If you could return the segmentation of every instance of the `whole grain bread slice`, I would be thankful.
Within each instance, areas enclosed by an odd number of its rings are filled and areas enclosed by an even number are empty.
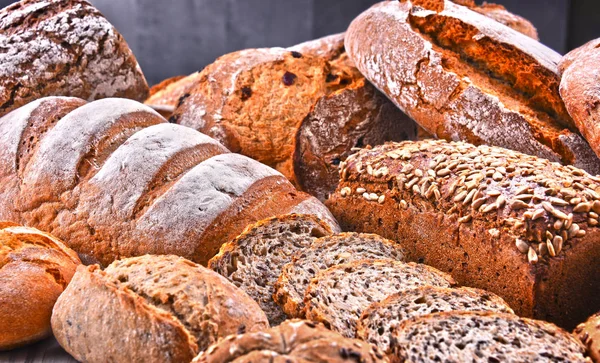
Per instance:
[[[356,324],[362,312],[371,304],[379,301],[392,294],[418,286],[430,285],[448,287],[454,285],[454,280],[448,275],[427,265],[403,262],[387,259],[365,259],[331,267],[317,273],[316,277],[312,280],[306,292],[304,301],[306,318],[310,320],[322,322],[327,327],[347,337],[356,337]]]
[[[398,243],[384,238],[376,234],[358,233],[342,233],[328,236],[317,239],[311,246],[296,253],[292,261],[284,266],[275,285],[274,299],[289,317],[302,317],[304,308],[304,295],[311,280],[320,270],[324,270],[332,266],[363,259],[389,259],[404,261],[407,253]]]
[[[429,362],[434,361],[459,362],[591,362],[583,356],[584,348],[573,336],[554,325],[543,321],[521,318],[512,314],[485,312],[442,312],[406,320],[393,333],[392,349],[394,361],[405,362]]]
[[[263,220],[246,228],[244,232],[232,241],[223,245],[218,254],[209,261],[209,267],[230,280],[256,300],[267,315],[271,325],[277,325],[286,319],[286,315],[278,305],[273,301],[274,284],[279,276],[283,266],[291,260],[293,254],[302,249],[310,246],[315,239],[332,233],[331,229],[322,221],[313,215],[301,214],[289,214]]]
[[[415,317],[445,311],[489,311],[503,313],[514,313],[505,301],[495,294],[479,289],[465,287],[457,288],[448,288],[433,286],[422,286],[408,290],[389,296],[383,300],[372,304],[363,312],[357,325],[357,337],[377,346],[386,353],[390,354],[390,347],[391,331],[405,320]]]

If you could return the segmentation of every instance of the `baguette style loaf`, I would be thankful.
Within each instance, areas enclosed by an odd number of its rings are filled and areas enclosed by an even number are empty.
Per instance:
[[[318,215],[336,231],[339,227],[325,206],[315,198],[297,191],[280,173],[247,157],[231,153],[214,139],[186,127],[171,124],[147,106],[127,99],[105,99],[87,103],[79,99],[60,97],[50,97],[35,101],[0,118],[0,180],[5,187],[0,191],[0,219],[14,220],[49,232],[62,239],[88,263],[98,261],[105,265],[118,258],[146,254],[176,254],[206,265],[221,245],[239,235],[248,224],[270,216],[297,212]]]
[[[352,22],[346,34],[345,42],[347,53],[361,73],[408,115],[437,138],[503,147],[581,168],[593,174],[600,174],[600,160],[578,132],[559,94],[560,77],[558,73],[559,54],[526,36],[483,15],[448,0],[414,1],[403,0],[382,2],[371,7]]]
[[[71,96],[91,100],[109,97],[122,97],[142,101],[148,96],[148,85],[135,58],[124,39],[97,9],[84,0],[55,0],[45,1],[23,0],[0,10],[0,47],[4,50],[0,55],[0,116],[39,98],[47,96]]]
[[[460,284],[484,289],[503,297],[517,314],[552,321],[570,330],[600,306],[600,270],[596,267],[600,257],[600,231],[598,227],[600,210],[600,179],[572,166],[564,166],[544,159],[497,147],[471,145],[466,143],[427,140],[418,142],[391,143],[371,149],[364,149],[350,157],[341,170],[342,179],[337,190],[328,201],[328,205],[345,230],[374,233],[402,242],[412,258],[451,274]]]

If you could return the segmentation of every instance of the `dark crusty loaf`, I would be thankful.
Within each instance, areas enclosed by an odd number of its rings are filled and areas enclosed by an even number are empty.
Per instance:
[[[310,246],[314,240],[320,237],[332,234],[331,229],[316,217],[311,215],[291,214],[271,218],[260,221],[247,227],[243,233],[232,241],[222,245],[218,254],[209,261],[208,267],[229,279],[232,283],[243,290],[256,301],[266,314],[272,326],[277,325],[286,319],[286,315],[273,299],[274,285],[280,274],[283,266],[291,260],[293,254]]]
[[[600,363],[600,312],[590,317],[587,321],[578,325],[574,331],[575,336],[586,346],[587,351],[587,355],[596,363]]]
[[[475,146],[465,143],[428,140],[417,142],[392,143],[369,150],[365,149],[351,156],[341,172],[343,179],[328,205],[345,230],[375,233],[401,242],[413,258],[449,273],[461,284],[484,289],[502,296],[518,314],[548,320],[570,329],[590,315],[600,304],[600,270],[596,267],[600,256],[600,231],[597,227],[600,211],[600,179],[572,166],[565,166],[540,158],[497,147]]]
[[[392,346],[393,356],[392,361],[400,362],[423,363],[435,361],[452,362],[496,363],[505,362],[589,362],[582,354],[584,350],[580,343],[569,334],[552,324],[545,322],[522,318],[515,315],[489,312],[443,312],[406,320],[394,332]]]
[[[105,99],[87,103],[79,99],[60,97],[39,99],[0,118],[0,194],[0,219],[13,220],[52,233],[78,252],[85,262],[99,261],[105,265],[118,258],[150,253],[179,255],[204,264],[218,252],[220,245],[240,234],[248,224],[270,216],[297,212],[320,216],[335,229],[339,228],[328,210],[315,198],[297,191],[280,173],[247,157],[231,153],[216,141],[192,129],[169,123],[149,107],[135,101],[123,99]]]
[[[148,255],[116,261],[103,272],[97,266],[79,267],[71,283],[57,301],[52,317],[52,328],[55,336],[62,347],[79,361],[94,362],[188,362],[198,353],[221,338],[238,332],[263,330],[269,327],[266,316],[249,296],[221,276],[208,269],[177,256],[155,256]]]
[[[588,144],[579,134],[559,94],[558,64],[561,58],[559,54],[530,38],[481,14],[447,0],[415,0],[418,4],[405,0],[383,2],[375,5],[354,20],[346,33],[345,44],[349,56],[366,78],[384,93],[420,125],[438,138],[504,147],[566,164],[574,165],[594,174],[600,173],[600,161]]]
[[[77,267],[81,263],[75,252],[66,247],[62,242],[48,234],[32,228],[22,227],[10,222],[0,222],[0,350],[10,349],[36,341],[50,335],[50,317],[56,300],[70,281]]]
[[[304,301],[305,307],[305,315],[307,319],[324,323],[326,327],[338,332],[347,337],[356,337],[356,324],[362,312],[371,304],[379,301],[390,295],[413,287],[427,285],[449,287],[454,284],[454,280],[449,276],[427,265],[388,260],[365,259],[334,266],[318,272],[307,288]]]
[[[334,190],[338,177],[338,166],[351,152],[352,147],[379,144],[387,140],[402,140],[413,137],[415,132],[414,122],[404,115],[363,77],[346,57],[341,34],[297,46],[306,53],[290,48],[247,49],[222,56],[202,71],[195,86],[182,96],[180,104],[170,121],[194,128],[217,139],[232,151],[241,153],[275,168],[301,189],[323,199]]]
[[[483,290],[465,287],[457,288],[448,288],[433,286],[421,286],[416,288],[400,292],[390,296],[379,302],[373,303],[363,312],[357,325],[357,338],[361,339],[375,345],[387,354],[391,353],[390,349],[391,333],[401,322],[411,318],[444,311],[489,311],[503,313],[513,313],[512,309],[498,296]]]
[[[44,96],[72,96],[90,100],[108,97],[124,97],[142,101],[148,96],[148,86],[135,58],[125,41],[112,25],[92,6],[85,0],[57,0],[45,1],[23,0],[0,10],[0,47],[4,50],[0,56],[0,116],[29,102]]]
[[[274,287],[275,291],[274,298],[288,316],[295,317],[302,317],[304,310],[304,295],[311,280],[320,271],[335,265],[348,263],[356,260],[367,259],[391,259],[399,261],[405,261],[406,252],[399,243],[386,239],[374,234],[358,233],[341,233],[319,238],[308,248],[302,249],[295,254],[291,262],[287,263],[281,270],[281,274]]]
[[[326,329],[323,325],[301,320],[287,320],[280,325],[262,332],[248,333],[229,337],[210,347],[194,359],[194,363],[217,363],[234,362],[238,363],[275,362],[336,362],[388,362],[383,354],[375,347],[359,340],[346,338],[337,333]]]

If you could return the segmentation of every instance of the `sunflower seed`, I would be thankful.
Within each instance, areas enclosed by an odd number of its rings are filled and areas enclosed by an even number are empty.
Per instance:
[[[561,206],[565,206],[569,204],[568,202],[567,202],[562,199],[554,197],[550,197],[552,198],[549,198],[550,202],[555,205]]]
[[[487,199],[486,197],[482,197],[482,198],[475,199],[472,204],[472,207],[476,209],[477,209],[483,205]]]
[[[348,195],[352,193],[351,188],[347,187],[343,187],[340,191],[340,193],[342,197],[346,197]]]
[[[552,242],[549,239],[546,244],[548,252],[548,253],[551,257],[555,257],[556,255],[555,249]]]
[[[576,236],[577,237],[581,238],[585,236],[586,235],[586,231],[584,230],[579,230]]]
[[[568,230],[568,233],[569,237],[575,237],[578,233],[580,230],[579,224],[573,223]]]
[[[482,214],[483,212],[484,214],[492,211],[498,208],[499,207],[495,204],[489,204],[482,210]]]
[[[467,196],[467,192],[465,191],[463,191],[461,192],[453,198],[454,203],[455,202],[459,202],[463,200]]]
[[[573,212],[580,213],[586,213],[590,211],[592,207],[592,203],[588,202],[583,202],[578,204],[573,208]]]
[[[448,175],[451,174],[452,171],[451,170],[447,168],[443,168],[443,169],[438,170],[436,174],[437,174],[438,177],[443,177]]]
[[[421,177],[424,175],[422,170],[421,169],[417,169],[414,171],[414,175],[420,178]]]
[[[591,227],[598,225],[598,219],[590,218],[591,219],[588,219],[587,223],[589,224],[587,225],[593,226]]]
[[[382,204],[385,200],[385,195],[382,194],[377,200],[379,204]]]
[[[538,246],[538,255],[541,257],[548,254],[548,250],[547,245],[546,243],[540,243]]]
[[[563,220],[562,220],[559,219],[554,222],[553,227],[556,230],[560,230],[562,228],[563,224]]]
[[[511,203],[511,209],[515,210],[520,209],[528,208],[529,206],[528,204],[520,200],[516,200]]]
[[[466,215],[458,219],[458,223],[468,223],[472,218],[472,216],[470,215]]]
[[[503,207],[506,201],[505,197],[502,195],[501,195],[497,198],[496,203],[497,207],[499,208]]]
[[[537,254],[533,248],[531,247],[529,247],[527,255],[528,257],[528,262],[532,264],[534,264],[538,262],[538,258]]]
[[[544,210],[540,209],[538,209],[534,211],[531,218],[532,220],[536,220],[545,215]]]
[[[362,194],[366,192],[366,189],[362,187],[358,187],[356,190],[357,195],[358,194]]]
[[[529,245],[524,241],[518,238],[515,241],[516,246],[519,251],[524,254],[528,252],[529,248]]]
[[[399,204],[400,208],[404,209],[408,209],[408,204],[405,200],[401,200]]]
[[[563,238],[560,236],[555,236],[552,242],[554,249],[556,254],[559,254],[561,252],[563,244]]]
[[[589,214],[588,214],[590,218],[598,219],[599,217],[599,215],[597,213],[593,212],[589,212]]]
[[[592,209],[595,213],[599,213],[600,215],[600,201],[596,200],[597,201],[594,201],[592,205]]]
[[[533,198],[535,196],[531,194],[522,194],[520,195],[516,195],[514,198],[517,200],[529,200]]]

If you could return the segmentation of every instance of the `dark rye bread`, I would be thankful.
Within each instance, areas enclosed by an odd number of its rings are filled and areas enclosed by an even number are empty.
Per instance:
[[[333,235],[322,237],[314,241],[312,245],[299,251],[294,255],[292,260],[281,269],[281,273],[274,287],[275,293],[273,297],[287,315],[291,317],[303,317],[304,309],[304,296],[310,282],[320,270],[324,270],[332,266],[351,262],[363,259],[391,259],[403,262],[406,258],[406,252],[399,243],[386,239],[374,234],[358,233],[341,233]]]
[[[0,118],[0,219],[12,220],[52,233],[80,254],[85,263],[101,262],[105,266],[117,258],[148,254],[176,254],[205,265],[224,243],[230,241],[241,233],[247,225],[271,216],[292,213],[316,214],[337,231],[339,227],[325,206],[312,196],[298,191],[278,172],[247,157],[231,153],[214,139],[186,127],[170,124],[150,107],[131,100],[111,98],[87,103],[79,98],[49,97],[37,100]]]
[[[0,117],[29,102],[45,96],[71,96],[91,100],[109,97],[123,97],[142,101],[148,96],[148,85],[135,58],[124,39],[108,21],[89,2],[82,0],[55,0],[47,1],[23,0],[0,10],[0,47],[3,51],[0,56]]]
[[[232,151],[246,155],[278,170],[300,189],[306,191],[322,200],[336,188],[339,164],[352,152],[352,147],[379,144],[389,140],[402,140],[415,137],[415,124],[364,78],[348,59],[344,50],[343,35],[339,34],[299,45],[290,49],[276,48],[248,49],[224,55],[200,72],[199,79],[180,99],[180,103],[170,120],[179,124],[193,128],[217,139]]]
[[[52,329],[57,340],[66,351],[79,361],[92,362],[189,362],[197,354],[219,339],[238,332],[263,330],[269,327],[265,314],[251,298],[224,278],[210,270],[179,257],[147,255],[116,261],[103,271],[96,266],[79,267],[71,283],[57,301],[52,316]]]
[[[392,361],[401,362],[425,363],[434,361],[454,363],[464,362],[485,363],[516,362],[546,362],[550,363],[561,362],[591,362],[582,355],[584,350],[581,344],[568,333],[550,323],[523,318],[510,314],[487,312],[443,312],[406,320],[393,332]]]
[[[234,362],[238,363],[277,362],[313,362],[317,363],[326,362],[360,362],[364,363],[389,362],[382,352],[375,347],[359,340],[346,338],[337,333],[326,329],[323,325],[301,320],[287,320],[280,325],[262,332],[248,333],[235,336],[230,336],[210,347],[194,359],[193,363],[217,363]]]
[[[307,288],[304,301],[306,319],[321,322],[327,327],[347,337],[356,337],[356,324],[362,312],[371,304],[379,301],[392,294],[418,286],[430,285],[448,287],[455,284],[454,280],[449,276],[429,266],[421,264],[409,263],[386,259],[364,259],[345,264],[337,265],[318,272]]]
[[[357,337],[378,347],[387,354],[391,353],[390,347],[391,333],[400,323],[411,318],[444,311],[487,311],[513,314],[512,310],[503,299],[496,295],[483,290],[465,287],[455,288],[449,288],[433,286],[422,286],[391,295],[379,302],[371,304],[362,314],[357,325]]]
[[[288,317],[273,299],[274,285],[280,274],[283,266],[289,262],[295,253],[309,247],[317,238],[332,234],[330,227],[313,215],[291,214],[269,218],[256,223],[247,227],[243,233],[232,241],[222,245],[219,253],[209,261],[208,267],[229,279],[232,283],[243,290],[256,301],[266,314],[272,326],[278,325]]]
[[[600,174],[600,160],[578,132],[559,94],[560,77],[558,73],[559,54],[530,38],[481,14],[447,0],[421,0],[417,1],[389,1],[376,4],[353,21],[346,34],[345,45],[349,56],[361,73],[408,115],[437,138],[504,147],[584,169],[593,174]]]
[[[590,317],[587,321],[578,325],[574,331],[574,335],[585,345],[587,351],[587,355],[596,363],[600,363],[600,312]]]
[[[600,231],[597,227],[600,210],[600,179],[572,166],[565,166],[540,158],[497,147],[469,145],[465,143],[428,140],[417,142],[391,143],[371,149],[364,149],[350,157],[341,172],[343,178],[337,190],[328,201],[328,205],[345,230],[374,233],[402,242],[412,258],[451,274],[460,284],[484,289],[498,294],[520,315],[548,320],[570,329],[594,312],[600,304],[600,270],[596,267],[600,257]]]

